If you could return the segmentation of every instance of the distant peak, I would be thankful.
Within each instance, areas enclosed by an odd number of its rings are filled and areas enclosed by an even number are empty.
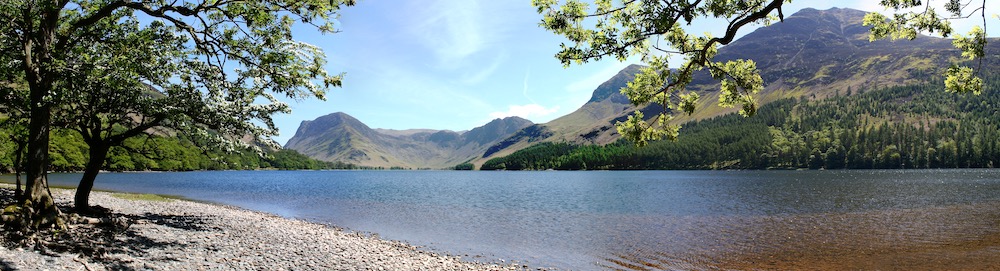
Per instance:
[[[336,113],[332,113],[318,117],[316,120],[325,119],[354,119],[354,117],[346,113],[342,112],[334,112]]]
[[[497,120],[500,120],[508,122],[511,121],[530,121],[524,118],[517,116],[509,116],[501,119],[498,118]]]
[[[868,12],[860,10],[849,8],[844,8],[834,7],[829,9],[824,10],[820,10],[813,8],[804,8],[794,13],[789,17],[800,16],[809,16],[831,14],[858,15],[859,14],[862,16]]]
[[[335,126],[341,125],[360,126],[368,127],[362,123],[362,122],[350,115],[346,113],[342,112],[336,112],[319,117],[312,121],[308,121],[308,126],[313,127],[310,129],[328,129]]]
[[[351,117],[350,115],[344,112],[335,112],[327,115],[325,116],[338,117]]]
[[[533,122],[527,119],[517,116],[507,116],[509,117],[497,118],[492,120],[483,126],[485,126],[499,124],[504,123],[502,124],[517,123],[532,123],[533,125]]]
[[[624,96],[620,94],[619,89],[634,78],[635,74],[639,73],[641,68],[646,66],[635,64],[631,64],[618,72],[616,75],[604,82],[595,89],[590,100],[587,102],[599,102],[609,98],[610,97],[615,96],[619,99],[614,99],[619,102]],[[623,102],[627,104],[627,99]]]
[[[639,64],[631,64],[621,71],[619,72],[625,72],[631,70],[637,70],[642,68],[646,66]]]

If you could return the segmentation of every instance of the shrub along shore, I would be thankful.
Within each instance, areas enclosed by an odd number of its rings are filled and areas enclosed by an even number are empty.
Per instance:
[[[168,198],[154,195],[94,192],[90,201],[109,210],[107,216],[94,218],[73,216],[69,230],[42,237],[22,238],[6,230],[0,250],[0,269],[7,270],[214,270],[485,270],[515,270],[528,268],[524,265],[481,263],[464,261],[458,257],[425,251],[402,242],[383,240],[373,236],[319,224],[284,218],[270,214],[220,205]],[[57,203],[70,203],[73,190],[52,189]],[[6,203],[12,197],[12,186],[5,184],[0,187]]]

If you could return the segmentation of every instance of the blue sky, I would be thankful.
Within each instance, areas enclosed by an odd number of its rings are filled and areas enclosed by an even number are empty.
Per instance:
[[[293,135],[301,122],[335,112],[346,112],[374,128],[401,129],[425,128],[430,129],[467,130],[484,124],[493,119],[508,116],[520,116],[537,123],[543,123],[576,110],[589,99],[593,89],[626,66],[639,61],[620,62],[609,60],[564,68],[554,56],[564,39],[538,27],[541,16],[536,13],[529,0],[503,1],[448,0],[393,1],[360,0],[356,6],[345,8],[339,21],[341,33],[323,35],[307,27],[296,27],[295,39],[323,47],[329,62],[326,68],[332,73],[346,72],[343,88],[331,88],[325,100],[286,101],[292,106],[292,113],[274,116],[281,133],[275,140],[283,144]],[[785,6],[784,13],[789,15],[805,7],[821,9],[844,7],[872,11],[882,11],[875,1],[813,1],[799,0]],[[722,33],[724,25],[718,23],[698,24],[688,31]],[[753,26],[741,30],[740,35],[752,32]],[[969,28],[956,25],[956,29],[964,33]]]

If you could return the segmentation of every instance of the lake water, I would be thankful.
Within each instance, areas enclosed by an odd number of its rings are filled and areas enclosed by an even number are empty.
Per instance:
[[[475,261],[514,260],[531,266],[567,269],[727,269],[770,268],[893,269],[910,265],[931,269],[1000,255],[1000,170],[975,169],[969,170],[765,171],[643,171],[551,172],[379,171],[246,171],[154,173],[100,173],[96,189],[176,195],[192,199],[232,205],[378,234],[383,238],[405,241],[431,250],[450,253]],[[52,184],[74,186],[79,174],[51,174]]]

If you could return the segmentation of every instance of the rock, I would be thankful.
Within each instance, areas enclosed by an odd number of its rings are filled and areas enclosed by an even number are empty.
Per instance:
[[[114,197],[106,192],[93,192],[90,202],[109,208],[114,214],[108,223],[128,234],[117,235],[117,240],[126,246],[122,249],[111,244],[92,249],[106,251],[99,261],[90,260],[89,267],[95,270],[116,269],[193,270],[331,269],[342,270],[496,270],[527,269],[526,266],[511,264],[484,264],[463,261],[455,257],[421,250],[417,247],[400,242],[379,239],[377,235],[348,231],[336,227],[283,218],[269,214],[225,206],[179,200],[161,202],[133,201]],[[0,259],[12,259],[11,268],[22,269],[78,270],[82,267],[69,256],[51,257],[19,248],[7,249],[0,247]],[[52,189],[57,202],[72,202],[72,190]],[[92,224],[94,218],[81,218]],[[46,258],[53,262],[47,265]]]

